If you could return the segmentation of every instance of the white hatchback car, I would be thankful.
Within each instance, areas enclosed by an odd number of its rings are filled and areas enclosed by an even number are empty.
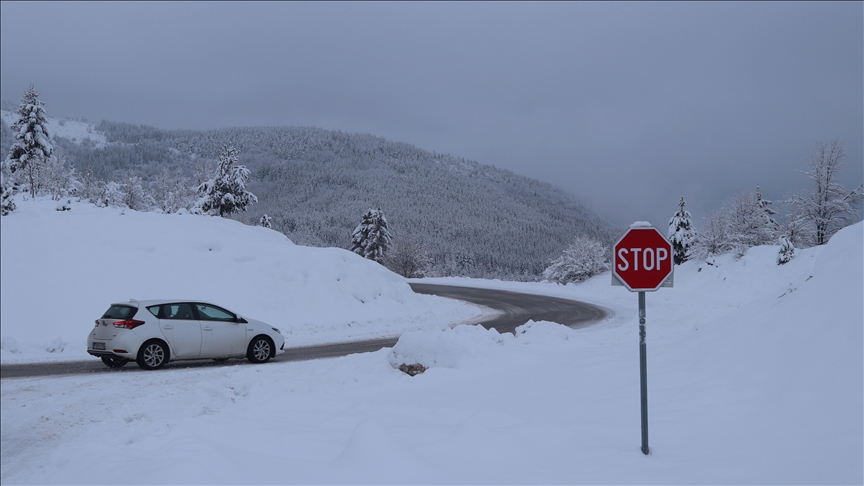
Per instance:
[[[174,360],[203,359],[223,360],[246,357],[251,363],[264,363],[274,356],[284,352],[284,338],[279,330],[263,322],[242,317],[221,307],[203,302],[179,300],[150,300],[144,301],[130,300],[129,302],[112,304],[102,317],[95,321],[95,327],[88,337],[88,353],[101,358],[106,365],[112,368],[120,368],[130,361],[135,361],[142,369],[155,370]]]

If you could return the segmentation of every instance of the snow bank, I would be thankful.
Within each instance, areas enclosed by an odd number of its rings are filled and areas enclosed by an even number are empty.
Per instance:
[[[47,200],[19,201],[17,210],[0,220],[0,278],[2,361],[86,358],[86,337],[94,322],[112,303],[134,299],[173,298],[209,301],[276,326],[285,334],[288,346],[398,335],[405,330],[444,326],[479,315],[478,308],[448,299],[414,294],[403,278],[344,249],[299,247],[276,231],[215,217],[145,213],[75,203],[71,211],[55,212],[56,203]]]

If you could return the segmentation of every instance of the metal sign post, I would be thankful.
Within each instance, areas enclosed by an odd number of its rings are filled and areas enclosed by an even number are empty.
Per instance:
[[[646,337],[645,324],[646,318],[645,292],[638,292],[639,314],[639,334],[640,340],[639,344],[640,358],[641,419],[642,445],[641,449],[644,455],[649,454],[648,438],[647,379],[647,360]]]
[[[635,222],[613,247],[612,264],[612,285],[622,285],[632,292],[638,292],[639,332],[641,420],[642,451],[645,455],[649,455],[648,434],[647,356],[645,322],[646,312],[645,291],[655,291],[662,287],[673,287],[674,268],[672,258],[672,245],[661,233],[646,222]]]

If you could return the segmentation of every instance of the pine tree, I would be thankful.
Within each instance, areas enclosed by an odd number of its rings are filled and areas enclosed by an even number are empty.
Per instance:
[[[221,216],[229,215],[239,211],[245,211],[247,206],[258,201],[256,196],[245,189],[245,185],[251,172],[243,165],[235,165],[238,161],[238,151],[229,144],[223,147],[215,177],[201,184],[196,190],[202,197],[197,206],[205,213],[216,212]]]
[[[22,176],[26,177],[28,185],[27,189],[33,197],[38,194],[39,188],[39,174],[45,163],[53,154],[53,147],[47,125],[47,117],[43,107],[44,103],[38,99],[39,93],[35,91],[32,83],[25,93],[17,111],[18,119],[11,127],[15,140],[6,159],[5,164],[10,174],[16,179]]]
[[[566,248],[561,256],[555,260],[541,273],[544,279],[565,285],[570,282],[578,283],[609,269],[608,255],[610,251],[602,243],[590,237],[578,236],[571,245]]]
[[[785,235],[780,237],[779,241],[780,247],[777,257],[777,264],[782,265],[789,262],[793,258],[795,253],[795,249],[793,245],[789,239]]]
[[[384,256],[391,244],[391,237],[387,226],[387,222],[383,211],[379,208],[377,209],[370,209],[363,215],[362,222],[357,227],[352,234],[352,244],[351,251],[365,258],[381,263],[383,262]]]
[[[680,210],[669,220],[668,235],[669,239],[673,247],[673,254],[674,264],[680,265],[690,259],[691,254],[691,250],[696,238],[696,233],[692,226],[691,216],[689,212],[684,209],[685,201],[682,195],[678,206]]]

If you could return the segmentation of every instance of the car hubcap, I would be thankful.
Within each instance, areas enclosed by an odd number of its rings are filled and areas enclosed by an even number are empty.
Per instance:
[[[144,360],[148,366],[154,367],[160,365],[164,359],[164,353],[162,347],[156,344],[152,344],[145,349]]]
[[[269,357],[270,352],[270,348],[269,343],[265,340],[261,340],[256,343],[254,347],[253,352],[257,360],[263,360]]]

